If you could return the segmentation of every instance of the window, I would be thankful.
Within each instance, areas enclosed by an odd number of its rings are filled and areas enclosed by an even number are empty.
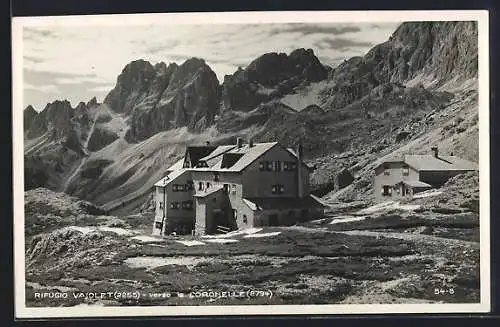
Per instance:
[[[271,214],[267,217],[269,217],[268,223],[269,221],[269,226],[278,226],[279,224],[278,219],[278,215],[276,214]]]
[[[283,162],[283,171],[293,171],[297,169],[297,163],[295,162]]]
[[[192,190],[194,189],[194,185],[192,181],[188,181],[186,185],[185,186],[185,190]]]
[[[155,222],[155,228],[158,229],[162,229],[162,222]]]
[[[263,171],[264,170],[265,170],[267,166],[266,163],[267,162],[263,162],[263,161],[259,163],[259,170]]]
[[[275,184],[277,185],[272,185],[272,194],[280,194],[284,193],[284,185],[282,184]]]
[[[159,209],[163,209],[163,202],[160,201],[159,204]]]
[[[175,209],[173,210],[179,209],[179,202],[172,202],[170,207],[172,208],[170,209]]]
[[[225,194],[228,194],[229,192],[229,184],[223,184],[223,189]]]
[[[267,167],[267,171],[272,171],[273,169],[273,164],[272,162],[268,162],[266,163]]]
[[[206,184],[206,185],[207,190],[210,186],[210,184],[208,181]]]
[[[233,209],[233,218],[236,219],[237,219],[238,214],[237,210]]]
[[[198,191],[199,189],[200,191],[203,190],[203,184],[204,183],[200,182],[199,183]]]
[[[384,164],[383,166],[384,170],[384,175],[390,175],[390,166],[388,164]]]
[[[186,185],[182,184],[173,184],[172,187],[173,192],[182,192],[186,190]]]
[[[214,177],[214,181],[217,181],[215,182],[219,181],[219,173],[218,172],[214,172],[214,176],[212,177]]]
[[[382,195],[385,196],[390,196],[391,194],[391,189],[389,185],[384,185],[382,188]]]
[[[208,165],[206,161],[199,161],[197,165],[195,166],[198,168],[208,168]]]
[[[243,215],[243,223],[247,224],[248,223],[247,216],[245,215]]]
[[[189,201],[184,201],[182,204],[182,208],[186,210],[191,210],[193,207],[193,203],[190,199]]]
[[[279,172],[281,171],[281,162],[279,161],[274,161],[274,171]]]
[[[402,173],[404,177],[405,176],[408,176],[409,174],[409,168],[408,166],[404,166],[403,169]]]

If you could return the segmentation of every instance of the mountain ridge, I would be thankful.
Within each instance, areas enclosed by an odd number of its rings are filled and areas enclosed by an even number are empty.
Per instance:
[[[333,199],[333,193],[342,191],[333,182],[338,174],[352,173],[354,182],[346,187],[354,192],[365,189],[369,172],[370,162],[421,138],[435,129],[440,130],[449,123],[449,115],[453,112],[463,116],[464,122],[460,123],[465,132],[449,134],[450,129],[456,131],[458,125],[432,137],[436,142],[467,156],[475,157],[474,150],[461,145],[476,137],[477,125],[473,114],[477,107],[477,87],[474,83],[469,89],[461,85],[462,80],[477,79],[477,25],[470,22],[424,22],[401,24],[387,41],[372,48],[363,56],[353,57],[333,68],[324,67],[311,49],[299,48],[289,54],[271,53],[259,56],[245,68],[225,77],[222,84],[202,58],[190,58],[181,65],[160,63],[152,64],[141,59],[127,64],[117,78],[117,83],[101,104],[94,99],[73,109],[69,103],[58,103],[34,116],[31,109],[26,108],[25,125],[29,147],[25,147],[25,157],[34,171],[24,173],[42,180],[39,172],[48,171],[47,181],[29,184],[57,189],[69,175],[75,176],[69,188],[69,193],[111,208],[121,207],[121,203],[134,202],[130,209],[137,208],[155,180],[161,178],[164,170],[180,156],[188,144],[210,142],[221,143],[233,141],[235,137],[253,138],[256,142],[274,140],[291,147],[300,140],[304,141],[307,159],[319,167],[312,177],[313,189],[319,189]],[[79,150],[84,140],[88,140],[88,159],[81,165],[85,153]],[[295,106],[289,100],[294,98],[309,99]],[[459,88],[447,92],[447,86],[453,82]],[[67,155],[56,160],[55,154],[66,151]],[[348,160],[337,160],[335,156],[345,156]],[[92,135],[85,134],[95,125]],[[53,117],[60,109],[62,117]],[[448,117],[440,117],[438,113],[446,113]],[[398,134],[408,136],[401,140]]]

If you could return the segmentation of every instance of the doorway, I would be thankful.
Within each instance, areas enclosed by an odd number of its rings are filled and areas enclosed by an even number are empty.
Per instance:
[[[382,195],[385,196],[390,196],[390,186],[388,185],[383,185],[383,190]]]
[[[279,224],[278,219],[278,215],[276,214],[270,214],[269,217],[269,226],[278,226]]]

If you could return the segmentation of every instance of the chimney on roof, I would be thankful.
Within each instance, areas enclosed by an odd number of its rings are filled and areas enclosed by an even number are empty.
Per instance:
[[[438,147],[432,147],[431,150],[432,151],[435,158],[438,158],[438,153],[439,155],[438,151]]]
[[[251,137],[249,140],[248,146],[249,144],[249,147],[253,147],[254,145],[253,139]]]
[[[238,137],[236,142],[237,148],[241,148],[243,145],[243,139],[240,137]]]
[[[302,198],[304,196],[303,175],[303,169],[302,164],[303,158],[302,160],[303,153],[302,144],[299,142],[297,146],[296,152],[297,156],[297,192],[298,198]]]

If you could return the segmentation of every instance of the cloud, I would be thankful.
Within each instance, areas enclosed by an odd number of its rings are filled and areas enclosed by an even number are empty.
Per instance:
[[[322,34],[339,35],[349,33],[359,32],[361,29],[360,27],[351,25],[342,26],[338,26],[331,24],[313,24],[295,23],[286,24],[282,27],[274,28],[270,30],[270,34],[279,33],[299,33],[304,35],[311,34]]]
[[[340,50],[348,48],[363,47],[370,47],[374,45],[372,42],[360,41],[344,38],[325,38],[321,40],[315,44],[318,48],[323,49],[338,49]]]
[[[179,40],[174,40],[166,42],[166,44],[160,44],[148,47],[145,51],[149,53],[153,53],[153,54],[157,53],[161,53],[163,51],[172,49],[181,44],[181,41]],[[144,41],[139,41],[144,45],[148,44]]]
[[[59,91],[60,91],[56,85],[51,84],[39,85],[35,85],[28,83],[24,83],[23,86],[25,90],[29,90],[36,91],[44,93],[59,93]]]
[[[102,84],[107,84],[110,82],[105,79],[101,78],[97,76],[89,75],[73,75],[75,76],[67,77],[60,77],[55,79],[58,84],[81,84],[85,83]]]
[[[110,91],[114,88],[114,85],[102,85],[104,86],[99,86],[88,88],[87,91],[96,92],[106,92],[106,93]]]

